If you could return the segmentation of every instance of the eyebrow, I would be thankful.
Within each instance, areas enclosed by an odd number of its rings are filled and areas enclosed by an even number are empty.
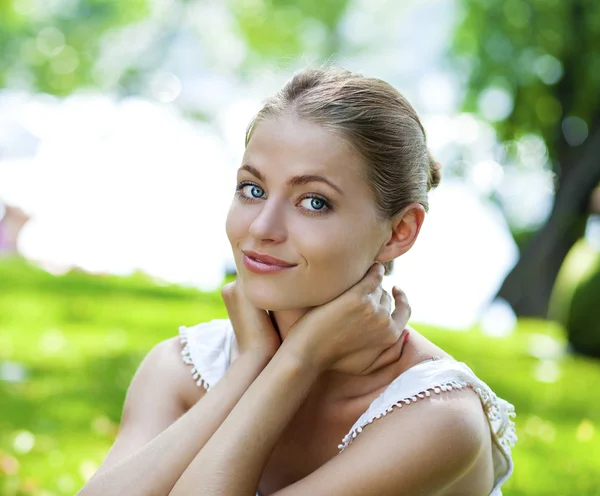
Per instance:
[[[292,187],[307,184],[313,182],[321,182],[327,184],[341,195],[345,193],[336,185],[325,177],[317,174],[311,174],[309,175],[298,175],[293,177],[288,180],[287,184]],[[265,181],[264,175],[253,166],[246,164],[238,169],[247,171],[256,177],[261,181]]]

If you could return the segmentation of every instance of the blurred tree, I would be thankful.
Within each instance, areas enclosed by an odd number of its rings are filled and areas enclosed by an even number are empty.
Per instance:
[[[318,0],[258,0],[251,2],[243,0],[228,0],[230,10],[236,19],[239,31],[245,40],[251,52],[248,62],[267,59],[281,61],[283,57],[293,60],[300,55],[311,54],[320,58],[338,52],[339,42],[337,34],[337,26],[348,5],[349,0],[330,0],[326,2]]]
[[[244,58],[237,67],[240,73],[261,66],[263,62],[297,61],[299,55],[321,59],[338,50],[337,26],[347,7],[349,0],[333,0],[326,2],[315,0],[255,0],[251,2],[237,0],[202,4],[188,0],[44,0],[0,0],[0,87],[10,87],[65,96],[82,86],[116,90],[125,93],[139,93],[169,56],[169,45],[178,40],[178,36],[196,30],[210,31],[212,17],[204,15],[209,9],[226,11],[225,16],[233,21],[225,27],[233,30],[244,46]],[[145,23],[145,29],[133,33],[126,43],[141,46],[141,56],[128,55],[113,61],[111,72],[117,71],[117,78],[107,78],[102,74],[107,68],[98,65],[102,49],[119,39],[118,28]],[[211,38],[209,50],[218,58],[219,41]],[[116,86],[106,87],[106,79]],[[112,57],[116,59],[118,54],[111,50]]]
[[[547,317],[550,293],[565,256],[577,240],[583,236],[591,207],[590,200],[600,181],[600,2],[594,0],[459,0],[462,15],[453,45],[453,59],[465,77],[467,87],[465,110],[488,115],[488,120],[492,120],[500,139],[509,144],[524,136],[533,134],[543,137],[554,174],[556,194],[550,217],[521,250],[520,260],[508,275],[497,295],[509,302],[518,315]],[[518,160],[514,147],[507,146],[513,160]],[[496,114],[495,118],[489,119],[489,108]],[[508,111],[503,113],[501,107],[508,103]]]
[[[67,95],[80,86],[94,85],[94,66],[103,34],[113,28],[139,20],[148,14],[147,0],[57,0],[48,2],[36,0],[0,0],[0,87],[8,86],[45,92],[58,95]]]
[[[595,266],[590,267],[587,274],[578,283],[573,293],[566,322],[566,326],[569,331],[569,340],[574,350],[583,354],[594,357],[600,358],[600,320],[598,317],[598,303],[600,292],[600,254],[597,254]]]

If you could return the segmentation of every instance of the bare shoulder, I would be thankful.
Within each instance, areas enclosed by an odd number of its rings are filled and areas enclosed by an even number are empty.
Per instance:
[[[412,494],[430,484],[431,493],[446,494],[449,488],[461,487],[460,494],[482,494],[490,490],[491,478],[491,443],[489,425],[478,395],[472,388],[468,387],[434,395],[403,408],[395,408],[385,416],[369,425],[358,437],[353,458],[381,459],[382,452],[412,473],[404,483],[413,489],[406,494]],[[398,446],[408,446],[399,450]],[[452,490],[447,494],[457,494]]]
[[[397,496],[409,494],[434,495],[472,495],[489,494],[492,483],[491,461],[489,455],[489,430],[476,392],[469,388],[438,395],[434,395],[401,408],[396,408],[366,426],[340,455],[333,458],[308,476],[276,493],[277,496],[291,496],[307,494],[320,494],[352,496],[366,495]]]
[[[148,354],[144,360],[148,364],[142,364],[139,371],[142,372],[142,367],[148,369],[148,373],[144,374],[144,380],[148,380],[163,389],[171,391],[181,407],[186,411],[194,405],[205,393],[205,389],[198,386],[192,376],[192,366],[185,363],[182,357],[182,345],[179,337],[175,336],[158,343]]]
[[[191,377],[190,366],[183,362],[181,354],[181,345],[178,338],[174,336],[155,345],[147,354],[138,368],[129,386],[125,400],[119,433],[109,453],[97,473],[101,473],[133,453],[167,428],[185,413],[204,393],[203,388],[199,388]]]
[[[428,339],[422,334],[412,327],[407,327],[410,333],[409,339],[403,349],[403,354],[411,358],[407,358],[407,362],[413,365],[423,360],[429,359],[433,356],[439,356],[450,359],[454,357]]]
[[[370,424],[358,438],[366,441],[370,438],[376,438],[381,441],[385,439],[386,433],[391,435],[392,439],[399,439],[395,436],[412,436],[417,431],[421,440],[444,447],[452,447],[456,455],[461,455],[467,460],[479,451],[489,430],[485,414],[483,410],[477,393],[471,387],[461,389],[456,389],[443,394],[432,395],[402,408],[393,408],[391,412],[377,421]]]
[[[204,392],[203,388],[199,388],[191,376],[191,367],[182,361],[181,350],[181,344],[177,336],[158,343],[151,349],[141,363],[132,380],[127,393],[124,407],[122,424],[127,423],[131,418],[135,418],[137,426],[141,417],[152,417],[153,422],[157,423],[156,430],[171,423],[184,413],[196,402],[201,398]]]

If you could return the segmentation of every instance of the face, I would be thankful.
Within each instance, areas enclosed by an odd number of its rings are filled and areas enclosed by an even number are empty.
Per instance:
[[[247,296],[257,307],[270,310],[303,309],[323,304],[333,299],[360,280],[371,265],[385,241],[385,224],[377,218],[373,193],[360,172],[364,166],[339,137],[317,125],[291,116],[284,116],[263,120],[256,125],[237,174],[238,185],[228,216],[226,226],[238,273]],[[266,256],[274,257],[280,261],[266,260]]]

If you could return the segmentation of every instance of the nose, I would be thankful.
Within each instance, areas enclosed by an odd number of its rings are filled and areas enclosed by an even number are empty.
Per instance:
[[[285,209],[281,202],[278,203],[276,199],[269,199],[262,202],[256,216],[251,223],[249,227],[249,233],[257,242],[266,243],[281,242],[285,240],[287,236],[287,230],[285,226]]]

